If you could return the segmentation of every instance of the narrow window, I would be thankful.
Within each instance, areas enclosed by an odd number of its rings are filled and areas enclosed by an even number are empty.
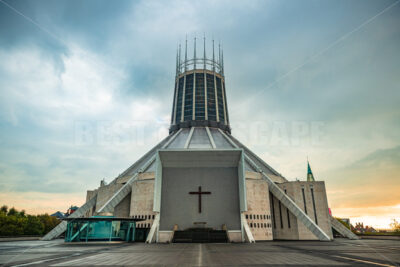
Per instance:
[[[252,228],[253,227],[253,223],[250,223],[250,227]]]
[[[289,212],[288,208],[286,208],[287,212],[288,227],[289,228],[291,228],[290,219]],[[285,194],[287,194],[286,188],[284,191],[285,191]]]
[[[177,104],[176,109],[176,123],[178,123],[181,121],[182,107],[183,95],[184,79],[186,78],[182,77],[179,79],[178,88]]]
[[[249,219],[249,217],[247,213],[246,215],[246,219]]]
[[[302,187],[302,193],[304,205],[304,210],[307,215],[307,208],[305,194],[305,189],[306,188]]]
[[[314,214],[315,219],[315,223],[318,224],[316,209],[315,203],[314,192],[313,187],[310,188],[311,191],[312,199]]]
[[[278,203],[279,205],[279,209],[280,221],[280,225],[282,229],[283,227],[282,212],[281,204],[280,200]]]
[[[273,227],[276,228],[275,212],[274,203],[274,198],[270,192],[270,196],[272,207],[272,216],[271,214],[273,221]]]

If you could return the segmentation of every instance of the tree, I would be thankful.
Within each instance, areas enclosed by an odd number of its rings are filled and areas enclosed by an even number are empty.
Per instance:
[[[42,235],[47,233],[60,223],[60,221],[58,218],[47,215],[49,214],[35,215],[27,215],[24,210],[18,211],[14,207],[10,209],[4,204],[0,209],[0,236],[10,236],[33,235]]]
[[[392,228],[394,232],[399,233],[400,233],[400,224],[396,219],[392,219],[393,222],[389,225],[392,227]]]
[[[28,215],[27,218],[26,222],[26,226],[24,229],[24,234],[27,235],[42,235],[44,230],[44,226],[38,217],[30,215]]]
[[[25,217],[25,210],[22,210],[19,212],[19,216],[24,217]]]
[[[58,218],[51,216],[50,216],[47,214],[43,214],[37,216],[39,220],[40,220],[44,227],[44,234],[48,233],[49,232],[56,226],[60,223],[60,220]]]
[[[4,205],[0,208],[0,212],[4,212],[3,213],[7,214],[8,210],[8,206]]]
[[[23,235],[24,233],[24,228],[27,227],[26,218],[13,215],[8,216],[1,212],[0,217],[0,236],[16,236]]]
[[[7,215],[10,216],[16,216],[18,213],[18,211],[13,207],[8,211]]]

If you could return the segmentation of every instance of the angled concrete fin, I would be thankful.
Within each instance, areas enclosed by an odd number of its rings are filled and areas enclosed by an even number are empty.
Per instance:
[[[346,237],[352,240],[357,240],[361,238],[359,237],[352,232],[351,230],[346,227],[336,219],[334,217],[330,216],[331,224],[334,229],[338,232],[345,237]]]
[[[156,241],[157,232],[159,227],[160,218],[160,214],[156,214],[156,215],[151,228],[147,238],[146,241],[146,243],[152,243]]]
[[[136,173],[115,193],[97,212],[97,214],[105,212],[109,212],[112,213],[117,205],[131,192],[133,183],[137,178],[139,174],[140,173]],[[152,161],[148,163],[150,165]]]
[[[149,160],[142,165],[135,165],[135,167],[139,169],[135,172],[132,176],[105,204],[97,211],[97,213],[108,212],[112,213],[117,205],[131,192],[133,183],[141,172],[145,172],[152,163],[156,160],[157,152],[158,148],[164,148],[168,146],[176,137],[180,133],[182,129],[181,129],[174,134],[175,135],[170,135],[166,138],[157,146],[151,150],[153,154],[146,153],[147,157],[151,156]]]
[[[67,221],[63,221],[59,224],[42,238],[41,240],[46,241],[54,239],[61,235],[65,231],[67,226]],[[97,198],[97,194],[93,197],[87,202],[77,210],[68,217],[70,218],[76,218],[81,217],[87,212],[95,205]]]
[[[242,212],[241,217],[242,217],[243,229],[244,227],[245,240],[249,243],[255,243],[255,240],[251,232],[251,230],[248,224],[244,214]]]
[[[280,176],[280,174],[275,171],[248,149],[238,141],[235,139],[240,145],[244,150],[245,154],[245,159],[249,164],[254,169],[261,173],[264,180],[266,180],[269,186],[270,191],[276,198],[280,200],[282,204],[306,226],[319,240],[324,241],[331,241],[330,237],[317,225],[313,222],[311,218],[309,217],[282,191],[275,183],[264,171],[266,166],[268,167],[268,170]],[[232,142],[233,136],[227,136],[224,132],[219,129],[222,135],[235,147],[239,147],[233,140]],[[255,163],[249,155],[256,158],[260,162],[265,166],[260,166]]]
[[[330,237],[317,225],[312,220],[309,216],[304,213],[291,198],[284,193],[274,182],[271,178],[269,178],[246,154],[246,159],[254,168],[258,169],[264,179],[268,182],[270,192],[279,200],[280,200],[283,205],[288,208],[288,210],[308,228],[319,240],[324,241],[331,241]]]

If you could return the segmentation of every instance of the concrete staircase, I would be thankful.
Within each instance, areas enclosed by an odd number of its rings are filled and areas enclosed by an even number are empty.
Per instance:
[[[67,223],[67,221],[63,221],[59,224],[42,238],[41,240],[46,241],[51,240],[56,238],[66,231]],[[87,213],[95,204],[97,199],[97,195],[93,197],[87,202],[77,210],[68,217],[70,218],[76,218],[81,217]]]
[[[331,223],[332,227],[343,236],[348,238],[352,240],[357,240],[361,238],[359,237],[352,232],[351,230],[346,227],[341,223],[333,217],[331,216],[330,215]]]
[[[200,229],[178,230],[174,232],[173,243],[226,243],[228,242],[228,238],[227,233],[225,230],[219,230],[205,229]]]

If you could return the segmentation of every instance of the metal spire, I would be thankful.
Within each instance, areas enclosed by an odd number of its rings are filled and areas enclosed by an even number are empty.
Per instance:
[[[224,74],[224,66],[223,51],[223,47],[221,50],[221,67],[222,71],[221,72],[223,76]]]
[[[213,48],[213,63],[212,61],[213,67],[213,71],[215,71],[215,59],[214,44],[214,39],[212,40]]]
[[[179,44],[179,48],[178,63],[178,72],[180,75],[181,69],[181,44]]]
[[[206,69],[206,46],[205,35],[204,33],[203,42],[203,49],[204,47],[203,55],[204,69]]]
[[[222,70],[221,65],[221,47],[220,42],[219,40],[218,49],[218,58],[219,70],[220,74]]]
[[[184,65],[185,63],[184,70],[186,73],[187,69],[187,37],[186,35],[185,46],[185,62]]]
[[[193,57],[194,65],[194,71],[196,68],[196,35],[194,38],[194,59]]]
[[[177,44],[176,58],[176,76],[178,76],[178,46]]]

